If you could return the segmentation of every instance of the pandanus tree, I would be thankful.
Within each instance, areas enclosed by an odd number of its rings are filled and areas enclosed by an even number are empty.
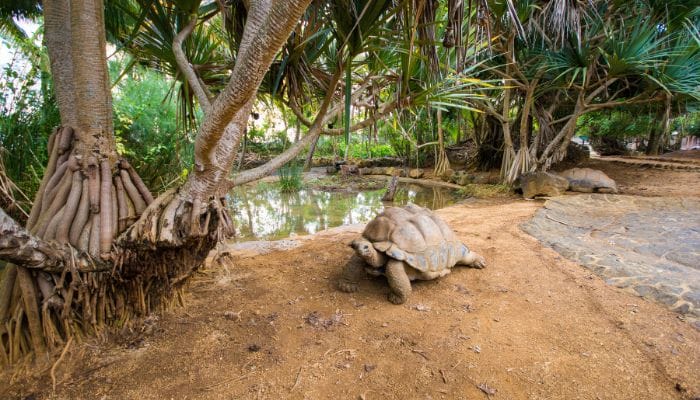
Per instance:
[[[137,172],[117,153],[113,131],[110,86],[106,66],[104,11],[102,0],[49,0],[43,2],[46,41],[62,124],[49,140],[49,162],[26,227],[20,226],[0,210],[0,258],[12,263],[5,271],[0,291],[0,361],[13,362],[32,352],[41,358],[72,336],[88,334],[107,324],[124,323],[130,319],[164,307],[220,238],[232,233],[232,225],[223,203],[223,196],[230,184],[229,174],[259,86],[278,50],[300,19],[310,0],[274,1],[248,1],[239,45],[228,81],[215,98],[200,96],[201,85],[188,62],[178,59],[178,65],[196,92],[204,113],[195,141],[195,159],[191,174],[183,185],[154,198],[142,182]]]
[[[537,169],[547,169],[565,156],[570,139],[574,136],[577,118],[589,112],[636,104],[664,104],[670,98],[698,99],[698,43],[689,32],[697,31],[697,2],[615,1],[530,1],[514,2],[507,0],[502,2],[480,2],[479,12],[491,37],[492,68],[487,71],[502,79],[504,90],[497,108],[485,103],[483,109],[501,125],[504,138],[503,177],[508,182],[512,182],[522,173]],[[511,135],[514,127],[518,129],[517,142]]]

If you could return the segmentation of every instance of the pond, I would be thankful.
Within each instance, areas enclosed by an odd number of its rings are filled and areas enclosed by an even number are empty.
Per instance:
[[[387,205],[403,205],[409,202],[432,209],[438,209],[454,204],[462,198],[454,189],[434,186],[430,187],[414,184],[400,183],[393,202],[381,202],[385,189],[371,190],[358,192],[336,191],[326,191],[314,189],[303,189],[293,193],[282,193],[276,183],[261,183],[236,188],[230,194],[229,203],[234,219],[236,230],[235,241],[268,240],[275,240],[298,235],[306,235],[337,226],[368,222]]]

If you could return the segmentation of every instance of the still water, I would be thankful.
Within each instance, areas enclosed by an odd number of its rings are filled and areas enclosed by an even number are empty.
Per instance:
[[[234,219],[236,230],[236,241],[265,240],[274,240],[292,236],[312,234],[322,230],[343,225],[368,222],[387,205],[403,205],[409,202],[432,209],[439,209],[456,203],[461,197],[453,190],[441,187],[429,187],[413,184],[400,184],[393,202],[382,203],[381,199],[386,189],[357,192],[329,191],[305,189],[292,193],[282,193],[275,183],[236,187],[230,194],[229,203]]]

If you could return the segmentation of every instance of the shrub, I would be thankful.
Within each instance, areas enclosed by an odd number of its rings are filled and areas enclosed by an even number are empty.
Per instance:
[[[303,167],[301,163],[294,161],[292,161],[280,168],[278,172],[279,178],[279,183],[281,191],[287,193],[298,191],[303,187],[302,177],[303,171]]]

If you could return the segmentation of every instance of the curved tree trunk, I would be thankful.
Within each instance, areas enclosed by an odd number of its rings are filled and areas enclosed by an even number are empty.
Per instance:
[[[196,151],[196,167],[185,185],[154,198],[128,162],[119,159],[113,134],[110,87],[107,72],[102,0],[46,0],[45,7],[49,51],[57,87],[62,125],[49,139],[49,161],[25,230],[0,211],[0,258],[12,262],[0,283],[0,364],[14,363],[33,352],[41,360],[72,338],[89,335],[107,326],[122,325],[137,317],[168,307],[186,280],[197,270],[216,243],[234,232],[221,196],[259,85],[276,52],[308,4],[309,0],[293,0],[282,2],[251,2],[251,7],[233,76],[222,97],[213,103],[198,133]]]

